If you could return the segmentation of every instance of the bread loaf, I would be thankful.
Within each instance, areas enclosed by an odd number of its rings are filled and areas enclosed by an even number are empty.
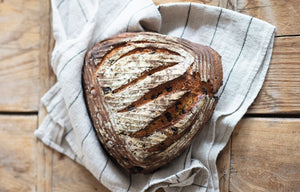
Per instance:
[[[193,139],[201,130],[204,125],[210,119],[218,99],[214,96],[222,84],[222,68],[220,55],[211,48],[182,39],[154,33],[141,32],[139,33],[123,33],[100,42],[87,52],[83,69],[83,83],[86,101],[92,121],[98,137],[103,146],[111,157],[123,167],[131,173],[149,173],[166,164],[179,155],[190,145]]]

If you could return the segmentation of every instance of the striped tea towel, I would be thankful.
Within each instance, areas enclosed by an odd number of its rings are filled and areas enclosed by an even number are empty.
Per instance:
[[[112,191],[126,191],[134,192],[145,191],[155,191],[159,188],[164,188],[166,192],[187,191],[218,191],[219,189],[216,161],[218,154],[226,144],[232,132],[234,127],[254,100],[262,86],[271,59],[275,27],[263,21],[222,8],[193,3],[181,3],[167,4],[156,7],[151,0],[78,0],[74,1],[66,0],[52,0],[53,26],[53,31],[56,42],[52,55],[51,63],[58,81],[41,99],[47,110],[48,114],[39,128],[35,131],[35,135],[47,145],[68,156],[85,167],[104,185]],[[81,72],[86,51],[96,43],[108,37],[126,31],[153,31],[187,39],[194,42],[209,45],[222,55],[223,70],[224,74],[223,85],[218,93],[219,102],[211,119],[190,147],[178,158],[152,174],[145,175],[137,174],[129,174],[123,171],[108,158],[99,144],[91,123],[84,100],[81,79]]]

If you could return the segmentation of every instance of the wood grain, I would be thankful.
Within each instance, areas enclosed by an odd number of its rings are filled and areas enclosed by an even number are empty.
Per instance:
[[[230,183],[230,191],[300,191],[300,128],[300,120],[287,118],[283,119],[277,118],[246,118],[241,121],[233,133],[232,140],[232,151]]]
[[[266,77],[263,87],[258,97],[251,107],[248,113],[293,113],[295,114],[300,112],[300,105],[299,101],[300,93],[300,36],[296,37],[285,37],[275,38],[275,41],[272,58],[269,70]]]
[[[238,0],[219,0],[218,2],[218,6],[224,8],[236,11],[237,10],[237,6]]]
[[[84,191],[93,192],[99,191],[97,192],[109,192],[109,190],[104,187],[91,173],[87,171],[87,169],[76,163],[74,161],[67,157],[57,152],[54,152],[53,175],[53,186],[52,190],[55,191],[65,191],[80,192]]]
[[[227,144],[218,156],[217,161],[217,167],[219,179],[219,184],[220,192],[226,192],[228,191],[230,175],[230,168],[231,150],[231,139],[230,139]]]
[[[53,149],[50,148],[46,146],[46,145],[36,138],[35,143],[36,152],[35,155],[35,176],[36,174],[35,187],[36,191],[40,192],[47,191],[51,191],[52,187],[52,176],[53,156]]]
[[[18,116],[4,115],[0,115],[0,139],[1,143],[0,148],[0,191],[10,192],[21,191],[34,191],[35,187],[34,184],[35,180],[34,165],[34,143],[35,139],[33,133],[37,125],[37,116],[35,115]]]
[[[242,13],[250,15],[266,21],[276,26],[276,35],[300,35],[300,5],[299,0],[287,0],[289,1],[283,0],[238,0],[237,6],[238,6],[237,10]]]
[[[0,4],[0,82],[0,111],[37,111],[39,98],[38,90],[39,66],[39,7],[38,0],[15,0],[13,1],[5,1]]]
[[[55,76],[51,68],[50,63],[50,55],[53,48],[53,40],[51,24],[51,6],[49,0],[40,0],[40,43],[39,78],[39,90],[38,88],[39,97],[42,97],[51,87],[55,82]],[[36,160],[35,164],[36,168],[36,191],[40,192],[48,191],[52,191],[52,178],[53,156],[53,150],[45,145],[40,140],[36,139]],[[40,103],[39,108],[38,117],[38,124],[40,125],[47,114],[45,109]]]

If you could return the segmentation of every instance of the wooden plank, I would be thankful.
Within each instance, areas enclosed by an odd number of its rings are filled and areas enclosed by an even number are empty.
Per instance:
[[[237,10],[237,6],[238,0],[219,0],[218,2],[218,6],[224,8],[236,11]]]
[[[300,5],[299,0],[288,0],[290,1],[282,0],[237,0],[238,2],[237,7],[238,5],[238,11],[242,13],[250,15],[266,21],[276,26],[276,35],[300,35]]]
[[[300,104],[299,100],[300,92],[300,36],[296,37],[285,37],[275,38],[275,42],[274,47],[272,58],[269,70],[263,87],[258,97],[254,103],[248,111],[248,113],[300,113]]]
[[[220,192],[228,192],[230,172],[230,168],[231,150],[231,139],[230,139],[227,144],[218,156],[217,161],[217,166],[219,178],[219,184]]]
[[[109,190],[104,187],[91,173],[87,171],[87,169],[78,164],[74,161],[67,157],[57,152],[54,152],[53,175],[53,186],[52,190],[55,191],[67,191],[78,192],[87,191],[92,192],[96,191],[101,192],[109,192]]]
[[[37,0],[15,0],[13,1],[3,1],[0,4],[0,78],[0,111],[37,111],[39,98],[38,90],[39,66],[39,5]]]
[[[41,97],[53,86],[56,81],[56,77],[52,69],[51,64],[51,54],[54,47],[55,41],[53,36],[52,27],[52,17],[51,4],[50,0],[39,0],[40,2],[40,52],[39,71],[40,79],[39,77],[40,82],[39,97]]]
[[[37,115],[20,116],[4,115],[0,115],[0,139],[1,143],[0,148],[0,191],[10,192],[21,191],[34,191],[34,182],[35,176],[34,169],[34,143],[35,139],[33,135],[33,131],[35,130],[37,122]]]
[[[300,191],[300,128],[300,119],[292,119],[286,118],[282,119],[278,118],[245,118],[240,122],[238,127],[235,130],[232,137],[232,155],[231,164],[230,187],[230,191]]]
[[[36,166],[35,173],[36,177],[35,184],[36,191],[40,192],[47,191],[51,191],[52,189],[52,177],[53,153],[53,149],[50,148],[44,145],[40,140],[36,139],[35,144],[36,151],[35,158],[35,168]]]
[[[51,87],[55,82],[55,76],[51,68],[50,63],[50,58],[51,52],[53,48],[54,42],[52,34],[51,21],[51,6],[49,0],[40,0],[40,54],[39,69],[40,81],[39,93],[39,97],[42,97]],[[50,148],[43,144],[40,140],[36,139],[36,181],[35,185],[36,187],[36,191],[40,192],[48,191],[52,191],[52,178],[53,156],[53,149]],[[47,114],[45,109],[40,103],[39,107],[38,120],[39,126]]]

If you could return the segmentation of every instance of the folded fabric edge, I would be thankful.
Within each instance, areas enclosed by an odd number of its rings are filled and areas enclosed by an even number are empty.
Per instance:
[[[150,184],[143,189],[143,191],[154,191],[159,188],[168,188],[177,189],[175,188],[181,189],[185,187],[193,184],[194,180],[195,177],[200,173],[204,171],[206,174],[207,180],[208,178],[208,171],[205,166],[203,166],[201,162],[197,160],[194,160],[191,166],[167,177],[162,179],[157,179],[156,181],[152,182],[150,180]],[[203,186],[205,185],[204,183]]]
[[[272,54],[273,44],[274,43],[275,27],[273,26],[268,33],[270,37],[266,42],[267,42],[267,46],[265,54],[264,59],[257,73],[253,79],[251,86],[243,102],[239,108],[235,111],[232,113],[228,115],[231,116],[235,116],[233,121],[227,122],[228,126],[227,129],[229,130],[222,140],[226,142],[222,143],[214,143],[213,147],[210,150],[210,159],[214,159],[210,163],[211,170],[216,170],[212,172],[214,191],[219,189],[219,183],[217,170],[216,163],[216,159],[221,151],[222,151],[228,142],[229,139],[234,128],[247,111],[258,95],[263,85],[269,66]],[[222,146],[219,145],[221,144]]]
[[[229,14],[233,14],[238,15],[245,17],[250,17],[252,16],[242,13],[232,10],[225,8],[212,5],[210,5],[194,2],[176,2],[172,3],[166,3],[157,5],[157,8],[159,11],[160,7],[176,6],[180,6],[184,5],[186,6],[190,4],[193,5],[197,6],[201,6],[209,8],[218,10],[220,9],[228,11]],[[260,21],[266,25],[269,25],[269,27],[273,27],[274,29],[277,28],[273,25],[263,20],[256,18],[254,18]]]
[[[55,96],[59,93],[60,89],[60,87],[58,82],[56,82],[41,98],[40,100],[42,104],[46,107],[47,111],[49,111],[49,109],[47,108],[50,103]]]
[[[48,135],[47,132],[49,124],[54,123],[55,123],[51,118],[49,115],[47,115],[44,120],[42,124],[39,127],[39,128],[34,131],[34,136],[41,140],[43,143],[51,148],[52,148],[61,153],[66,155],[73,160],[74,160],[75,154],[70,150],[66,150],[58,144],[52,140],[48,137],[46,136]]]

